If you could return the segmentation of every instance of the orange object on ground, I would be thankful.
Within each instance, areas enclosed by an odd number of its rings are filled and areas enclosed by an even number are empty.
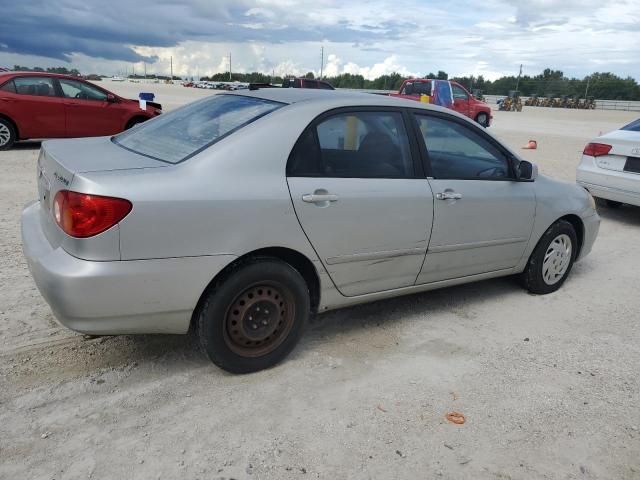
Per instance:
[[[529,140],[529,141],[526,145],[521,148],[525,149],[537,149],[537,142],[534,140]]]
[[[464,415],[462,413],[456,412],[451,412],[446,414],[446,417],[449,422],[456,424],[464,424],[466,420]]]

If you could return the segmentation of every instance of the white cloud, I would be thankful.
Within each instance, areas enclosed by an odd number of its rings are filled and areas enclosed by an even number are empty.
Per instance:
[[[174,73],[181,75],[205,75],[228,70],[227,54],[232,53],[233,71],[244,72],[255,70],[299,75],[310,71],[320,73],[320,47],[325,46],[325,76],[343,73],[360,74],[369,78],[396,71],[404,75],[444,71],[452,75],[481,74],[488,78],[517,73],[520,63],[525,65],[525,73],[536,74],[546,67],[563,70],[567,75],[583,76],[597,69],[640,78],[640,0],[486,0],[482,2],[463,0],[439,6],[420,0],[375,0],[352,2],[324,0],[184,0],[179,4],[160,2],[147,23],[154,25],[154,32],[160,32],[162,41],[145,43],[147,36],[140,28],[127,30],[123,22],[114,22],[115,32],[127,41],[117,43],[117,47],[131,47],[140,56],[159,59],[154,63],[147,63],[147,72],[168,74],[172,56]],[[110,74],[132,70],[133,64],[70,51],[71,66],[62,60],[9,53],[9,41],[2,36],[2,20],[0,16],[0,64],[42,66],[66,65],[83,71]],[[124,20],[124,13],[112,13],[109,20]],[[86,27],[86,21],[73,18],[69,22],[78,21],[77,30]],[[143,71],[143,63],[135,63],[136,72]],[[48,22],[38,27],[46,30]],[[65,32],[73,31],[64,25]]]
[[[398,63],[397,55],[392,55],[385,58],[382,62],[376,63],[371,66],[361,66],[353,62],[344,63],[336,54],[330,54],[324,70],[324,76],[331,77],[346,73],[354,75],[361,75],[366,79],[372,80],[386,74],[390,74],[395,72],[405,76],[419,76],[419,74],[411,72],[404,66]]]

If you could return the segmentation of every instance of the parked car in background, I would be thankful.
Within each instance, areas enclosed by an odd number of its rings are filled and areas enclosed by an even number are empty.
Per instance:
[[[0,150],[11,148],[15,141],[30,139],[100,136],[118,133],[161,113],[161,105],[153,102],[147,102],[145,111],[141,109],[138,100],[125,99],[105,89],[76,77],[36,72],[0,72]]]
[[[193,327],[212,362],[231,372],[251,372],[274,365],[294,349],[312,313],[499,276],[518,275],[526,289],[540,295],[558,290],[568,276],[574,262],[589,254],[600,226],[593,199],[582,187],[538,175],[537,168],[467,118],[444,108],[385,96],[304,89],[260,88],[240,93],[222,93],[194,102],[114,137],[43,142],[38,164],[39,199],[22,213],[22,237],[25,256],[36,283],[58,320],[69,328],[90,334],[185,333]]]
[[[619,129],[593,139],[584,149],[581,161],[577,169],[577,181],[595,197],[605,200],[608,206],[615,208],[624,203],[640,207],[640,119],[639,119]]]
[[[284,78],[282,86],[284,88],[302,88],[313,89],[334,90],[334,87],[328,82],[321,80],[316,79],[296,78]]]
[[[476,98],[457,82],[445,80],[427,79],[417,78],[419,79],[409,79],[404,81],[398,93],[389,94],[392,96],[430,103],[450,108],[474,120],[484,127],[490,126],[493,116],[490,106],[484,102]]]

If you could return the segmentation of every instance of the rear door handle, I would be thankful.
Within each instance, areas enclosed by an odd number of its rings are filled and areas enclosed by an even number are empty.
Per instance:
[[[439,200],[448,200],[450,199],[457,200],[462,198],[462,194],[447,190],[443,191],[445,192],[437,193],[435,197]]]

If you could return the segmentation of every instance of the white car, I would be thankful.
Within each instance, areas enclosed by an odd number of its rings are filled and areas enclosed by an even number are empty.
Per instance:
[[[640,118],[622,128],[598,137],[587,144],[583,152],[582,160],[577,169],[577,182],[589,191],[594,197],[604,199],[609,207],[617,207],[624,203],[640,207]]]

